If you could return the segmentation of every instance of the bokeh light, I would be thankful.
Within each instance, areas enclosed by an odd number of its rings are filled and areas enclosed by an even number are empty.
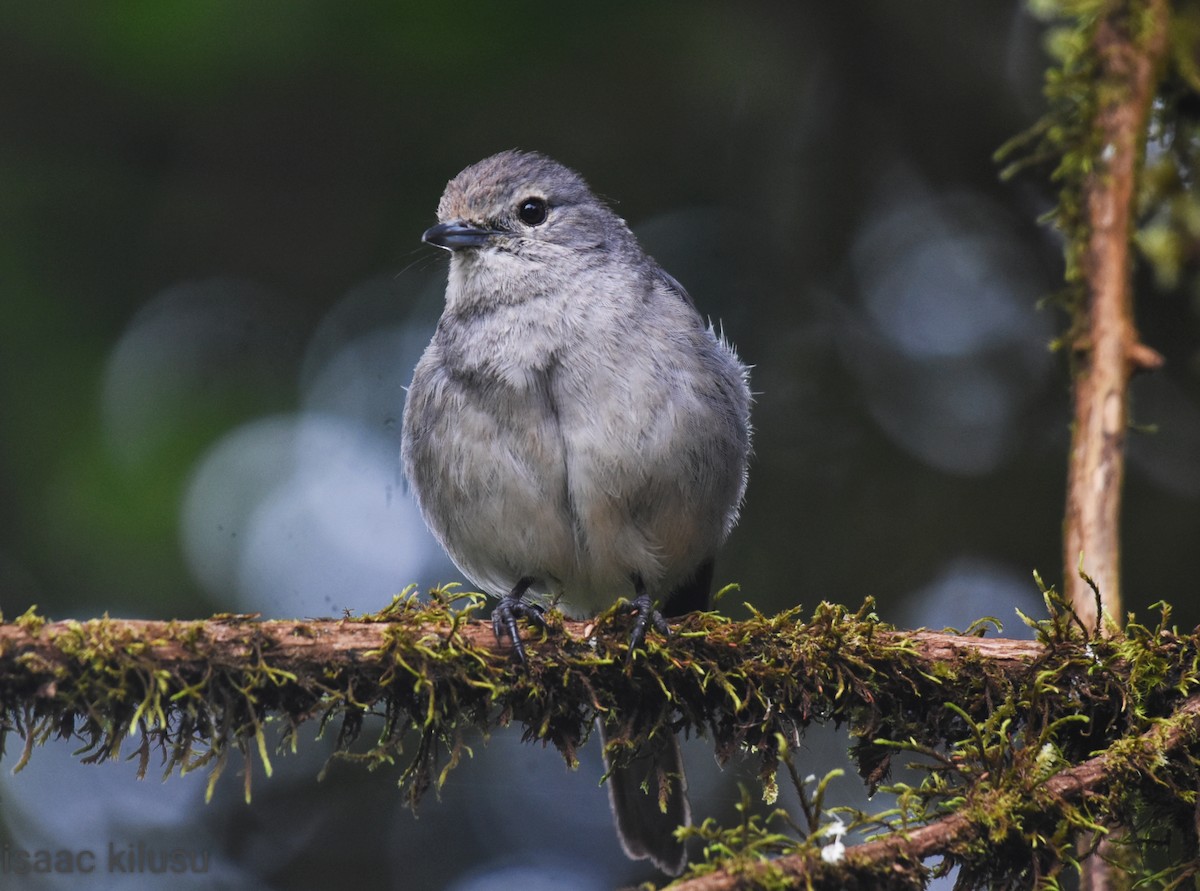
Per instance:
[[[622,2],[599,9],[371,4],[350,9],[304,0],[279,9],[159,0],[66,10],[57,4],[10,4],[0,31],[0,196],[0,607],[9,618],[36,604],[48,616],[200,617],[229,610],[297,618],[381,609],[403,588],[464,581],[425,529],[399,470],[404,387],[440,313],[446,257],[419,242],[446,181],[464,166],[502,148],[539,149],[580,170],[753,366],[755,450],[743,519],[717,563],[718,583],[740,582],[717,606],[730,615],[874,597],[881,619],[903,626],[962,627],[986,614],[1023,634],[1013,610],[1040,611],[1033,569],[1052,583],[1062,577],[1060,538],[1069,416],[1067,362],[1048,348],[1064,321],[1038,304],[1061,285],[1061,244],[1035,221],[1053,195],[1035,181],[1000,182],[992,152],[1040,114],[1041,28],[1014,3],[694,4],[686,9]],[[0,780],[0,845],[90,847],[134,836],[212,847],[215,866],[203,888],[324,888],[352,877],[355,888],[607,888],[652,878],[652,868],[624,858],[609,819],[596,743],[584,746],[577,771],[513,731],[470,742],[475,752],[412,817],[395,786],[400,766],[372,773],[341,763],[316,782],[330,743],[307,736],[244,805],[235,767],[203,804],[204,776],[135,782],[131,763],[82,766],[64,744],[40,747],[23,773]],[[1180,625],[1200,622],[1200,610],[1177,586],[1193,574],[1200,523],[1200,371],[1195,297],[1139,279],[1138,325],[1168,366],[1136,381],[1123,554],[1130,609],[1172,598]],[[754,787],[754,764],[715,767],[704,739],[685,744],[695,814],[731,821],[740,783]],[[845,731],[820,729],[801,741],[805,767],[818,775],[847,761]],[[850,774],[837,788],[844,802],[875,808]]]

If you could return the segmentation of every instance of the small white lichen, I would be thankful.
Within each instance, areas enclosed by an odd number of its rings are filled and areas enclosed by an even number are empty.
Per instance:
[[[1049,743],[1045,743],[1039,751],[1037,758],[1037,765],[1043,769],[1053,768],[1057,760],[1057,752],[1054,746]]]
[[[821,857],[824,862],[832,864],[840,862],[845,856],[846,847],[841,840],[847,831],[847,827],[840,818],[835,818],[833,822],[824,828],[824,833],[832,837],[832,841],[821,848]]]

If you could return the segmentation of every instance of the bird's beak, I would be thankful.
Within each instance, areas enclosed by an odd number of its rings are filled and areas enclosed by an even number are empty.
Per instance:
[[[461,220],[452,220],[435,225],[424,232],[422,236],[423,242],[452,251],[483,246],[493,234],[490,230],[476,226]]]

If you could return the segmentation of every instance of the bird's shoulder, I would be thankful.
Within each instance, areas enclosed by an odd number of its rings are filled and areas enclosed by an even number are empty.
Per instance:
[[[681,301],[695,311],[695,303],[683,285],[673,276],[661,268],[656,267],[657,279],[655,284],[671,298]]]

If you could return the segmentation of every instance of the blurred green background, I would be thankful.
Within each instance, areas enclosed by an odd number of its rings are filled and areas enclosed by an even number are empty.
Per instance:
[[[1013,607],[1040,612],[1031,571],[1057,582],[1069,407],[1064,363],[1047,348],[1063,321],[1037,303],[1061,285],[1060,244],[1035,222],[1054,197],[1035,177],[1000,183],[992,152],[1041,115],[1042,29],[1017,3],[613,3],[587,8],[560,4],[128,2],[5,4],[0,23],[0,608],[10,618],[35,603],[49,616],[199,617],[231,609],[287,618],[376,609],[411,581],[425,586],[460,578],[424,531],[398,472],[403,387],[438,314],[446,259],[418,242],[446,181],[466,165],[506,147],[540,150],[582,172],[753,364],[755,455],[744,517],[718,564],[718,581],[742,583],[720,606],[731,613],[876,597],[882,619],[904,626],[961,626],[989,614],[1019,634]],[[578,772],[512,733],[495,735],[414,818],[401,804],[395,776],[340,766],[316,783],[325,745],[311,740],[243,805],[240,780],[227,775],[206,807],[202,777],[135,783],[131,764],[79,767],[65,745],[37,752],[25,773],[0,780],[0,828],[7,849],[95,849],[138,842],[208,851],[210,872],[173,877],[174,887],[318,888],[348,881],[358,888],[607,888],[653,875],[619,853],[592,744]],[[1132,440],[1123,559],[1129,609],[1169,598],[1183,626],[1200,620],[1191,589],[1200,530],[1200,370],[1194,293],[1160,293],[1139,281],[1139,326],[1169,365],[1135,384],[1135,421],[1159,428]],[[716,771],[703,741],[688,746],[694,812],[726,820],[753,768]],[[95,877],[8,873],[0,887],[86,887]],[[809,742],[813,773],[840,763],[845,737],[814,733]],[[157,876],[124,874],[96,887],[162,887]],[[861,794],[850,778],[836,786],[853,803]]]

